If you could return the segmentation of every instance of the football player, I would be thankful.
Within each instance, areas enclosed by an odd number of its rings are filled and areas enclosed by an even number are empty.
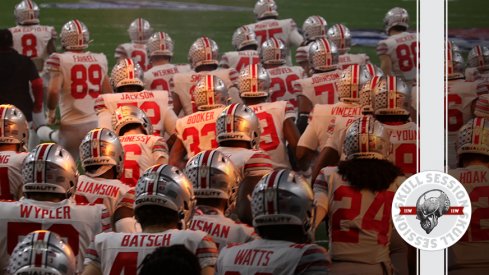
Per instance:
[[[394,75],[402,78],[407,83],[408,87],[412,87],[416,80],[418,50],[417,49],[417,34],[407,32],[409,25],[409,16],[407,11],[404,8],[396,7],[388,11],[384,18],[384,25],[385,31],[388,36],[387,39],[379,41],[377,47],[377,55],[379,56],[381,69],[383,70],[386,75]]]
[[[293,19],[286,19],[278,20],[279,15],[277,10],[277,6],[274,0],[258,0],[255,5],[253,11],[257,21],[258,22],[247,25],[247,27],[253,30],[257,38],[259,47],[267,40],[271,38],[275,38],[284,42],[288,50],[290,50],[294,47],[300,46],[303,41],[303,37],[299,32],[295,22]],[[287,64],[292,66],[290,51],[287,54]]]
[[[90,242],[97,234],[110,229],[110,216],[106,208],[102,205],[81,205],[75,204],[72,198],[76,189],[78,174],[75,162],[69,153],[59,145],[52,143],[44,143],[37,146],[25,159],[22,172],[24,185],[22,189],[24,197],[14,202],[0,202],[0,228],[4,233],[0,235],[2,246],[0,250],[0,270],[4,269],[13,250],[19,239],[32,231],[44,229],[55,232],[65,239],[72,249],[77,261],[77,273],[82,271],[84,256]]]
[[[216,243],[218,248],[221,249],[231,243],[241,243],[250,241],[254,239],[254,229],[245,224],[239,224],[224,215],[229,211],[232,211],[235,202],[236,190],[240,181],[239,173],[230,159],[217,150],[207,150],[196,155],[188,161],[185,169],[185,173],[193,185],[196,201],[196,207],[188,228],[195,230],[200,230],[208,233]]]
[[[302,27],[302,31],[304,38],[304,40],[300,47],[297,48],[295,58],[298,65],[302,67],[306,75],[309,77],[311,76],[310,67],[308,57],[309,45],[317,39],[323,37],[327,37],[327,22],[324,18],[320,16],[315,15],[307,18],[304,22]]]
[[[487,79],[489,78],[489,48],[484,46],[478,45],[477,45],[471,49],[468,54],[467,61],[467,69],[474,68],[479,72],[480,77]]]
[[[335,43],[339,54],[338,61],[338,67],[341,69],[345,69],[349,66],[353,64],[364,65],[368,63],[370,59],[368,55],[362,53],[358,54],[354,54],[348,53],[351,47],[351,34],[349,29],[345,25],[341,24],[335,24],[329,28],[327,32],[327,36],[331,42]]]
[[[390,143],[389,138],[382,124],[369,116],[365,116],[358,119],[349,126],[345,135],[344,148],[347,160],[340,162],[336,168],[332,166],[323,168],[313,185],[315,200],[318,204],[316,225],[327,215],[328,219],[330,252],[331,259],[334,263],[330,268],[330,274],[355,274],[360,270],[364,274],[392,274],[389,244],[392,232],[391,206],[394,195],[401,183],[405,180],[400,169],[386,159]],[[344,215],[344,209],[354,209],[351,215]]]
[[[175,123],[177,118],[171,107],[171,98],[168,91],[160,90],[150,91],[144,90],[143,77],[143,73],[138,64],[129,59],[123,59],[113,67],[111,74],[111,82],[116,93],[100,95],[96,100],[94,107],[98,117],[98,127],[112,129],[112,116],[115,110],[121,106],[135,106],[144,111],[149,118],[154,129],[153,135],[162,136],[166,133],[171,141],[171,137],[175,132]]]
[[[0,200],[18,200],[22,195],[22,188],[23,181],[21,172],[22,170],[22,164],[27,154],[25,151],[27,146],[29,130],[26,119],[22,112],[13,105],[2,104],[0,107],[0,189]]]
[[[70,21],[63,26],[61,32],[61,43],[65,53],[53,53],[47,61],[47,68],[50,73],[47,102],[48,112],[48,124],[54,124],[58,102],[61,115],[59,134],[59,142],[77,161],[80,142],[89,131],[97,127],[97,117],[93,110],[95,100],[100,93],[112,93],[107,74],[108,69],[107,60],[104,54],[85,51],[89,43],[89,32],[84,23],[76,19]]]
[[[167,247],[177,244],[182,244],[198,257],[201,268],[201,274],[209,275],[213,274],[218,251],[211,237],[201,231],[194,231],[186,229],[194,203],[194,197],[192,184],[182,171],[170,165],[155,165],[146,170],[139,180],[136,189],[135,212],[136,218],[142,227],[143,233],[106,233],[97,235],[87,252],[84,274],[117,274],[136,275],[138,269],[146,255],[150,254],[155,248],[163,246]]]
[[[54,274],[75,275],[76,265],[76,259],[73,250],[68,244],[64,243],[60,236],[56,233],[45,230],[37,230],[30,233],[22,240],[18,243],[12,253],[7,270],[7,274]],[[32,259],[34,255],[35,260]]]
[[[148,40],[153,33],[153,29],[148,21],[142,18],[137,18],[129,25],[128,32],[131,42],[121,44],[116,47],[114,56],[117,61],[128,58],[134,60],[134,62],[138,63],[142,70],[145,71],[150,67],[149,61],[147,55],[147,51],[146,44]]]
[[[12,34],[14,43],[13,46],[15,50],[25,56],[30,57],[36,66],[39,72],[43,71],[44,62],[48,57],[50,55],[56,51],[56,43],[57,34],[55,28],[51,26],[40,25],[40,10],[37,4],[30,0],[23,0],[15,6],[14,14],[17,26],[10,28],[9,29]]]
[[[196,111],[196,107],[194,102],[193,95],[196,83],[205,75],[209,74],[217,76],[223,81],[233,102],[239,102],[239,97],[237,89],[235,87],[235,83],[238,73],[233,69],[218,69],[218,46],[215,41],[205,36],[202,36],[195,41],[189,49],[188,58],[190,64],[193,72],[175,74],[170,85],[170,89],[172,89],[173,103],[173,109],[178,116],[183,109],[184,115],[189,115]]]
[[[219,116],[216,123],[216,127],[217,141],[219,146],[217,149],[231,160],[240,173],[241,181],[238,188],[236,211],[240,221],[252,225],[250,202],[249,199],[254,187],[261,177],[274,169],[270,157],[266,152],[256,149],[259,148],[261,130],[258,118],[250,108],[242,104],[231,104],[224,109]]]
[[[241,26],[233,34],[232,40],[232,44],[236,51],[225,52],[222,56],[219,65],[222,68],[232,68],[238,72],[246,66],[254,64],[258,64],[260,60],[257,49],[258,45],[255,34],[252,29],[245,26]]]
[[[338,52],[336,46],[327,39],[323,37],[313,42],[309,47],[308,57],[312,71],[311,77],[298,80],[293,83],[300,92],[297,96],[298,104],[298,114],[297,125],[300,132],[303,133],[307,125],[308,117],[315,104],[333,104],[337,102],[337,90],[336,83],[339,79],[341,70],[337,70],[338,58]]]
[[[194,96],[197,112],[181,118],[176,121],[176,133],[177,137],[171,149],[170,154],[169,164],[179,167],[180,166],[184,167],[186,165],[182,161],[186,155],[190,158],[202,151],[207,150],[214,149],[218,147],[216,140],[216,122],[218,117],[228,102],[228,94],[224,82],[216,76],[210,75],[206,75],[195,85]]]
[[[288,149],[292,158],[294,158],[297,144],[300,136],[299,132],[294,122],[295,115],[293,107],[289,102],[283,100],[272,102],[267,102],[270,94],[270,77],[267,71],[260,64],[248,66],[239,73],[238,84],[241,98],[248,107],[253,110],[260,123],[261,129],[259,148],[269,154],[274,168],[286,168],[290,169],[293,161],[289,161]]]
[[[316,244],[309,243],[313,234],[314,216],[315,209],[314,196],[309,183],[300,176],[289,170],[280,169],[268,174],[261,179],[254,189],[251,199],[253,218],[253,225],[256,231],[261,238],[244,244],[232,244],[222,249],[217,262],[217,274],[329,274],[327,266],[330,262],[326,249]]]
[[[145,89],[148,90],[159,90],[170,91],[170,80],[174,74],[179,73],[189,72],[191,68],[187,65],[178,65],[170,64],[173,56],[174,44],[172,39],[166,32],[157,32],[150,37],[146,45],[151,66],[151,68],[144,72],[143,80]]]
[[[457,153],[459,167],[448,171],[454,177],[463,184],[469,195],[472,208],[472,218],[468,230],[461,240],[449,248],[448,265],[449,274],[453,275],[468,274],[486,274],[489,269],[489,265],[487,251],[489,248],[489,236],[487,233],[489,222],[481,213],[485,213],[488,208],[487,196],[489,189],[489,182],[487,176],[489,169],[489,143],[487,139],[489,135],[489,121],[485,118],[478,117],[470,120],[458,130]]]
[[[286,61],[286,49],[283,42],[274,38],[270,38],[263,43],[260,52],[260,59],[263,66],[267,71],[270,77],[270,102],[283,101],[287,101],[294,107],[294,113],[297,113],[297,93],[300,91],[293,84],[294,81],[304,78],[305,76],[304,70],[299,66],[291,66],[285,65]]]

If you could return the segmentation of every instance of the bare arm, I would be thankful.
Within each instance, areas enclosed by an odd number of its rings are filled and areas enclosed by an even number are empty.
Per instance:
[[[389,55],[379,55],[379,57],[381,68],[386,75],[392,75],[392,61]]]
[[[334,149],[330,147],[325,147],[320,153],[319,157],[317,158],[316,163],[313,169],[312,176],[312,182],[314,182],[319,173],[323,167],[337,165],[340,159],[340,156],[338,152]]]
[[[288,144],[287,146],[289,151],[289,157],[291,158],[295,158],[297,145],[298,142],[300,137],[300,133],[295,124],[293,118],[289,118],[284,121],[283,126],[283,133],[286,140]],[[297,164],[295,160],[290,160],[291,164],[295,164],[294,170],[298,170]]]
[[[313,104],[312,103],[306,96],[302,95],[298,95],[297,97],[298,107],[298,112],[297,127],[300,133],[303,133],[305,130],[307,125],[309,113],[311,112],[313,108]]]
[[[91,263],[85,265],[82,275],[102,275],[100,268]]]
[[[182,105],[178,95],[176,93],[172,93],[173,103],[173,109],[174,113],[178,116],[182,108]]]
[[[244,180],[240,182],[237,193],[236,208],[237,214],[241,222],[245,223],[252,226],[252,222],[251,205],[250,198],[254,188],[258,182],[262,177],[260,176],[247,176]]]
[[[55,122],[55,115],[59,100],[59,95],[62,88],[63,81],[63,77],[61,72],[51,72],[50,75],[50,81],[48,87],[47,105],[48,111],[48,124],[54,124]]]
[[[106,74],[105,76],[102,84],[102,89],[101,93],[105,94],[108,93],[113,93],[112,87],[110,83],[109,78]]]
[[[297,146],[296,151],[296,160],[298,164],[298,168],[304,171],[308,170],[310,167],[311,162],[314,156],[315,151],[312,150],[306,147],[301,146]]]
[[[186,155],[186,150],[183,143],[180,139],[177,138],[174,143],[172,147],[171,147],[169,159],[169,164],[177,167],[180,168],[186,164],[181,160],[183,160],[185,155]]]
[[[215,273],[215,268],[211,266],[208,266],[201,269],[201,275],[214,275]]]

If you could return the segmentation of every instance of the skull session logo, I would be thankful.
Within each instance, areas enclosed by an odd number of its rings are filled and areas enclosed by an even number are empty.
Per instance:
[[[463,185],[450,175],[436,171],[426,171],[414,175],[407,179],[398,189],[395,195],[392,207],[392,216],[395,227],[401,237],[411,245],[417,248],[425,250],[437,250],[446,248],[452,245],[460,239],[468,228],[471,214],[471,210],[470,199]]]

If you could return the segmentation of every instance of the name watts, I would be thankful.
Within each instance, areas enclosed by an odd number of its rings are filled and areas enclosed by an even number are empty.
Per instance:
[[[44,209],[36,206],[30,205],[26,205],[20,204],[20,217],[23,218],[49,219],[71,219],[71,212],[70,214],[71,209],[69,206],[65,206],[54,209]]]
[[[190,229],[195,230],[200,230],[206,232],[212,236],[215,237],[223,238],[227,238],[230,230],[230,226],[225,225],[217,224],[210,222],[199,220],[192,220],[190,224]]]
[[[234,264],[240,265],[257,266],[268,266],[268,265],[270,261],[270,257],[274,252],[272,251],[256,249],[243,249],[245,250],[240,250],[238,251],[234,261]]]
[[[312,84],[322,83],[327,82],[331,82],[336,80],[339,78],[339,74],[337,73],[328,73],[330,74],[319,75],[312,77]]]
[[[144,91],[145,92],[129,93],[122,93],[120,99],[121,100],[136,100],[140,99],[143,100],[148,99],[152,99],[154,98],[154,94],[150,92]]]
[[[119,193],[119,188],[115,186],[112,186],[100,183],[82,181],[80,182],[79,182],[77,186],[77,190],[78,192],[82,192],[101,195],[112,197],[117,197]]]
[[[123,142],[139,142],[148,143],[148,142],[151,138],[151,136],[147,135],[128,135],[130,136],[125,136],[119,137],[120,141]]]
[[[187,119],[186,123],[189,124],[194,124],[205,121],[214,120],[214,112],[201,112],[203,113],[198,113],[190,115]]]
[[[157,235],[124,235],[120,245],[123,247],[141,247],[170,246],[171,234],[159,234]]]
[[[73,55],[73,61],[79,63],[87,62],[88,63],[93,63],[98,62],[97,58],[95,56],[91,55]]]
[[[173,68],[167,69],[155,71],[153,72],[152,73],[154,77],[162,77],[166,75],[169,75],[174,74],[179,72],[177,68],[175,67]]]

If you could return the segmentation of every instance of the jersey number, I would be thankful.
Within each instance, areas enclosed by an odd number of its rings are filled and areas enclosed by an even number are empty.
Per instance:
[[[199,135],[199,130],[195,127],[189,127],[185,128],[182,134],[182,137],[186,142],[191,136],[192,142],[189,146],[190,151],[195,155],[204,150],[204,148],[200,148],[200,137],[206,137],[209,133],[213,133],[213,137],[210,141],[211,148],[207,149],[213,149],[218,147],[216,139],[216,126],[215,122],[214,122],[203,125]]]
[[[146,71],[146,53],[143,51],[138,50],[134,50],[131,54],[131,59],[132,59],[137,63],[138,63],[143,71]]]
[[[334,83],[326,83],[326,84],[315,86],[314,87],[315,95],[321,97],[323,97],[323,94],[326,93],[325,98],[326,96],[326,102],[323,102],[323,104],[334,104],[335,102],[335,96],[336,88]]]
[[[26,34],[21,37],[22,55],[27,56],[31,58],[37,57],[38,56],[37,49],[37,39],[35,35],[33,34]]]
[[[137,262],[138,252],[119,252],[114,260],[110,271],[110,275],[118,275],[123,273],[126,274],[137,274]]]
[[[139,165],[136,159],[142,154],[142,150],[138,145],[134,144],[127,144],[123,146],[125,154],[124,155],[124,171],[122,176],[120,180],[124,183],[132,187],[136,185],[140,175],[140,170]],[[131,159],[130,156],[134,156]]]
[[[448,110],[447,111],[447,117],[448,131],[453,132],[455,132],[459,130],[462,126],[464,122],[463,121],[463,114],[459,109],[455,108],[451,108],[449,107],[461,106],[462,102],[462,98],[457,94],[448,94],[447,97]]]
[[[296,108],[297,106],[297,101],[295,97],[291,94],[294,94],[298,92],[294,87],[292,83],[296,80],[300,79],[297,75],[293,74],[287,76],[284,81],[283,79],[278,77],[274,78],[271,79],[271,84],[270,88],[271,96],[271,102],[275,102],[279,100],[284,100],[284,96],[288,93],[292,95],[288,101]]]
[[[273,37],[278,38],[274,36],[282,33],[282,28],[272,28],[274,29],[259,30],[255,30],[255,34],[259,40],[260,45],[267,40]]]
[[[81,64],[77,64],[72,67],[71,72],[71,94],[73,98],[78,99],[82,99],[89,95],[93,98],[97,98],[101,90],[102,82],[102,70],[100,65],[96,64],[91,64],[88,68]],[[88,86],[90,82],[90,87]]]
[[[405,144],[400,144],[396,147],[394,152],[395,158],[394,163],[406,174],[412,174],[416,173],[416,169],[417,167],[416,163],[417,159],[417,148],[416,144],[404,143]]]
[[[150,88],[153,90],[160,90],[169,91],[169,86],[168,82],[164,79],[154,79],[151,84]]]
[[[262,127],[262,131],[260,140],[260,148],[265,151],[270,151],[274,150],[279,146],[280,142],[276,128],[273,119],[272,115],[266,112],[256,113]]]
[[[489,241],[489,227],[481,225],[481,220],[489,220],[489,208],[478,208],[473,207],[473,210],[469,229],[461,240],[466,241]],[[474,188],[469,195],[472,203],[483,201],[482,202],[489,200],[489,186],[480,186]]]
[[[137,103],[139,102],[132,102],[118,103],[117,106],[118,107],[131,105],[129,106],[135,106],[141,109],[147,115],[150,120],[152,125],[155,126],[159,124],[161,120],[161,114],[160,109],[157,103],[153,101],[146,101],[144,102],[140,102],[140,104]],[[159,136],[161,133],[157,130],[153,130],[153,135]]]
[[[410,71],[416,66],[417,54],[417,42],[415,41],[409,45],[403,44],[399,45],[396,49],[396,53],[399,64],[399,67],[402,72],[406,72]]]
[[[242,68],[247,67],[250,65],[250,58],[251,60],[251,65],[254,65],[260,63],[260,61],[259,57],[241,57],[238,62],[235,69],[236,69],[237,72],[240,72]]]

